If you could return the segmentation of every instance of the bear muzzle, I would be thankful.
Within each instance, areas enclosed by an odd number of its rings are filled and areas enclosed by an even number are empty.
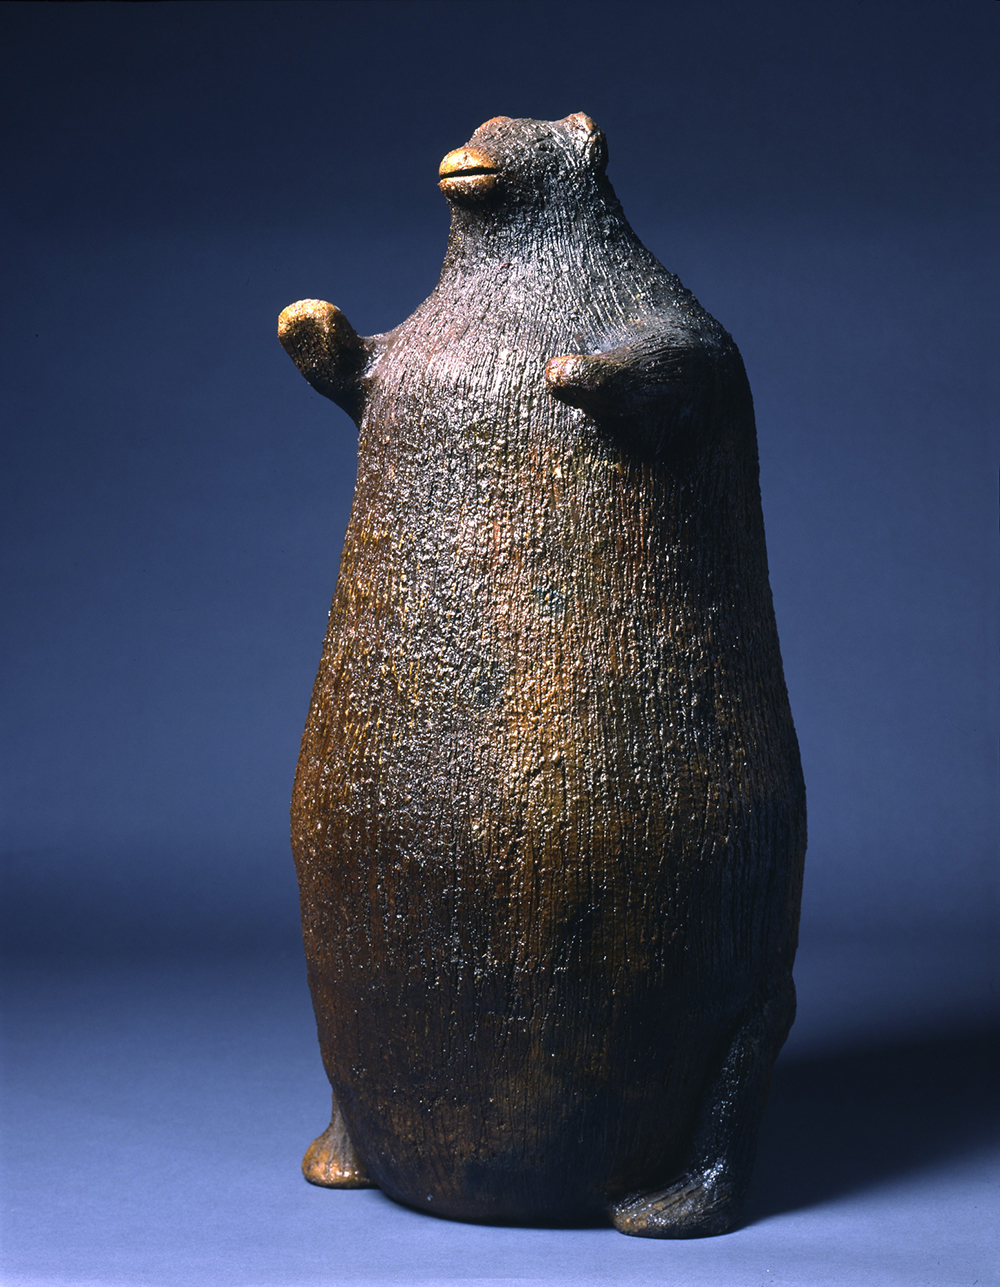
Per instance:
[[[439,168],[440,181],[439,186],[446,197],[484,197],[496,187],[499,175],[499,167],[493,158],[482,149],[466,146],[451,151],[443,159]]]

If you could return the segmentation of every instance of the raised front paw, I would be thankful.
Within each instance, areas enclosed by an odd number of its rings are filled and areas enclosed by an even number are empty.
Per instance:
[[[547,362],[544,374],[546,386],[553,397],[567,404],[578,408],[595,418],[613,411],[613,406],[606,394],[605,388],[609,364],[604,358],[594,355],[571,354],[553,357]]]
[[[357,412],[362,390],[362,375],[369,356],[368,346],[337,307],[325,301],[302,300],[285,308],[279,316],[278,327],[279,340],[302,374],[316,390],[336,402],[351,414]]]
[[[665,1189],[632,1195],[613,1204],[609,1209],[611,1221],[620,1232],[636,1236],[656,1238],[691,1238],[711,1236],[729,1232],[739,1221],[742,1195],[734,1184],[721,1175],[710,1172],[685,1176]]]

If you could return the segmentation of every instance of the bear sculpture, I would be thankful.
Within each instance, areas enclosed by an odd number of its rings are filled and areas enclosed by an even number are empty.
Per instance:
[[[440,186],[452,209],[451,235],[438,287],[396,330],[364,339],[332,304],[307,299],[282,312],[279,338],[308,381],[351,415],[360,433],[356,492],[294,788],[293,830],[309,979],[334,1106],[332,1122],[302,1164],[314,1184],[378,1188],[408,1205],[460,1220],[570,1224],[609,1218],[621,1232],[661,1238],[723,1233],[738,1220],[773,1062],[794,1017],[793,974],[805,837],[804,791],[768,583],[751,392],[734,341],[636,239],[607,180],[605,137],[586,115],[553,122],[495,117],[441,163]]]

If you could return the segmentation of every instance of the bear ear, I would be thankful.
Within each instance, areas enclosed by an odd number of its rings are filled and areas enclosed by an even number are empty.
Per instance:
[[[603,172],[607,163],[607,147],[605,135],[592,119],[584,113],[576,112],[564,118],[564,122],[569,128],[587,163],[599,172]]]

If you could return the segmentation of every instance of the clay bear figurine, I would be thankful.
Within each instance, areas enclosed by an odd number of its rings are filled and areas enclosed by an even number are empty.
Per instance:
[[[609,1218],[622,1232],[661,1238],[723,1233],[738,1220],[773,1062],[794,1017],[793,974],[805,836],[804,791],[768,585],[751,393],[734,341],[636,239],[605,175],[605,137],[586,115],[554,122],[495,117],[442,161],[440,186],[452,209],[451,234],[439,284],[396,330],[364,339],[332,304],[303,300],[281,314],[280,340],[310,384],[349,413],[360,430],[357,487],[294,788],[293,830],[309,976],[323,1057],[335,1097],[332,1124],[305,1155],[306,1178],[331,1187],[377,1186],[399,1201],[456,1220],[571,1224]]]

